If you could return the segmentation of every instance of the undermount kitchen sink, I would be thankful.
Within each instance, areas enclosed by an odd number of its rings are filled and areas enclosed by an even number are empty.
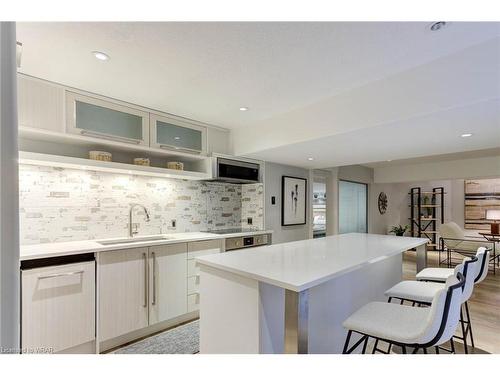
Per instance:
[[[152,241],[167,240],[172,239],[172,237],[163,235],[156,235],[152,236],[130,237],[123,238],[95,241],[98,243],[102,245],[109,245],[122,244],[139,242]]]

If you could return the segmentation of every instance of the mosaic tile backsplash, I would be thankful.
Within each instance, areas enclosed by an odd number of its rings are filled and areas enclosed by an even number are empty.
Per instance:
[[[150,221],[146,223],[144,213],[138,207],[134,211],[134,222],[139,224],[139,235],[182,232],[189,232],[236,227],[263,229],[263,184],[235,185],[213,182],[190,181],[118,174],[40,166],[21,165],[19,170],[20,184],[20,228],[22,245],[41,243],[96,239],[128,236],[128,216],[130,203],[140,203],[147,207],[151,216]],[[176,228],[172,227],[171,222],[176,219]],[[253,224],[247,224],[250,217]]]

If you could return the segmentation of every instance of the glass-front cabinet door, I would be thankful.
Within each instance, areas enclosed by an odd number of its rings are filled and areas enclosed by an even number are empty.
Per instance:
[[[68,132],[85,136],[131,144],[144,145],[149,145],[149,113],[135,108],[113,102],[90,97],[67,91],[66,96],[67,126]]]
[[[169,150],[174,150],[182,152],[201,154],[206,154],[206,127],[201,126],[173,118],[151,114],[150,117],[151,125],[150,129],[151,139],[151,146]]]

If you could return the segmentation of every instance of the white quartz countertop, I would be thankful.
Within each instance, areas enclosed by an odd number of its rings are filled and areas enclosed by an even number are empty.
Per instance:
[[[247,249],[236,251],[197,257],[196,261],[200,264],[231,272],[246,277],[287,289],[299,292],[315,286],[359,268],[366,264],[373,263],[398,254],[426,243],[429,239],[419,238],[357,233],[351,233],[321,238],[284,243],[261,247],[253,250]]]
[[[216,239],[223,239],[233,237],[243,237],[247,236],[272,233],[272,230],[258,230],[250,232],[223,234],[215,234],[203,232],[191,232],[168,234],[164,234],[165,239],[149,241],[148,240],[135,242],[104,245],[97,241],[106,241],[114,239],[85,240],[83,241],[59,242],[30,245],[25,245],[20,247],[20,260],[38,259],[58,256],[82,254],[131,248],[144,247],[185,242]],[[140,236],[135,237],[140,239]]]

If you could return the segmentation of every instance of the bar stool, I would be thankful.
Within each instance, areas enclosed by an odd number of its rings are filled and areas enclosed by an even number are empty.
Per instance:
[[[450,268],[426,268],[416,274],[416,279],[420,281],[424,281],[445,282],[448,277],[454,273],[454,269]],[[490,258],[491,249],[483,247],[479,247],[476,253],[476,257],[477,257],[480,263],[480,268],[477,276],[474,282],[476,284],[483,281],[486,277],[488,273],[488,266]]]
[[[401,300],[401,305],[405,301],[413,302],[413,307],[415,304],[422,305],[429,305],[432,301],[435,294],[442,286],[442,284],[434,282],[410,281],[402,281],[385,292],[385,296],[389,297],[388,303],[393,299],[397,299]],[[473,258],[464,260],[462,264],[456,266],[454,270],[455,275],[460,272],[465,278],[465,283],[462,295],[462,305],[464,305],[473,293],[474,281],[477,276],[477,271],[479,262],[477,257],[474,256]],[[462,309],[460,309],[460,320],[462,331],[462,337],[454,336],[464,341],[464,349],[466,354],[468,354],[467,341],[467,337],[471,326],[465,320],[463,316]]]
[[[371,302],[361,308],[351,315],[343,324],[348,331],[344,347],[343,354],[350,354],[363,342],[362,352],[365,354],[369,338],[375,338],[376,342],[381,341],[394,345],[400,346],[406,355],[406,347],[414,348],[412,353],[417,353],[420,348],[426,353],[427,348],[438,345],[453,339],[453,335],[459,323],[460,309],[462,298],[462,290],[466,280],[462,274],[458,273],[449,277],[446,282],[435,295],[432,300],[430,308],[424,308],[380,302]],[[349,348],[350,339],[353,332],[363,335],[353,346]]]
[[[453,272],[453,269],[445,268],[426,268],[416,275],[417,280],[422,281],[445,282],[447,277]],[[488,271],[488,267],[490,259],[491,249],[483,247],[481,247],[477,250],[476,257],[478,258],[479,264],[477,275],[474,281],[475,285],[481,282],[487,277]],[[471,342],[471,346],[475,347],[468,303],[467,300],[464,305],[465,309],[467,329],[470,335]]]

